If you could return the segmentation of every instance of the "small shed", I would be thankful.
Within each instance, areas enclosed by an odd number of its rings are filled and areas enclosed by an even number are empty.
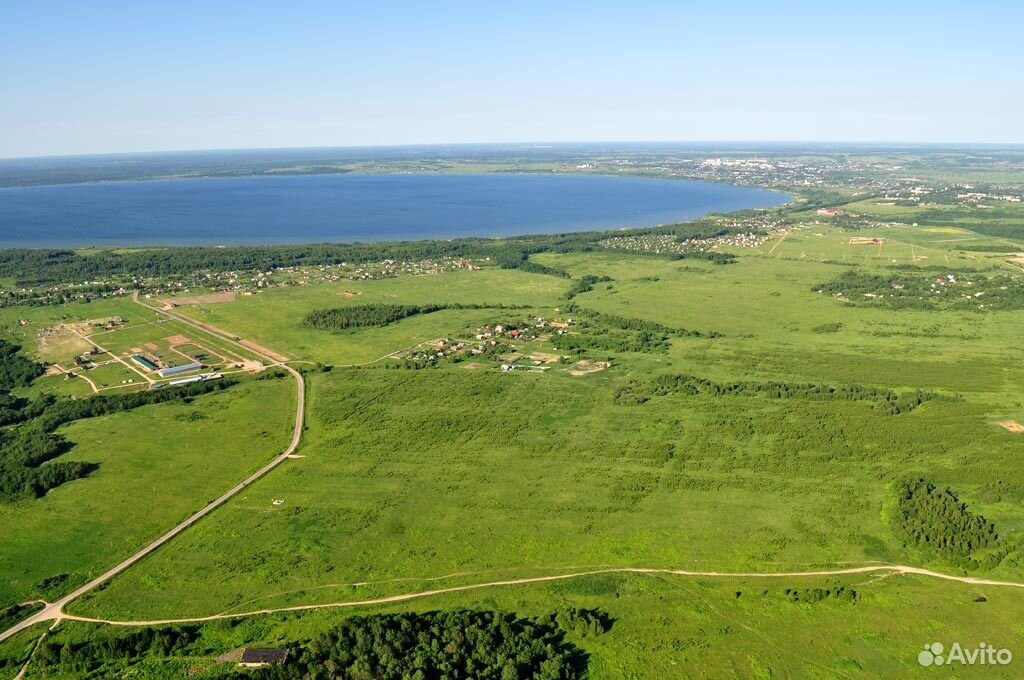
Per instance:
[[[285,663],[287,656],[287,650],[270,648],[246,648],[242,652],[238,665],[244,668],[264,668],[273,665],[279,665]]]

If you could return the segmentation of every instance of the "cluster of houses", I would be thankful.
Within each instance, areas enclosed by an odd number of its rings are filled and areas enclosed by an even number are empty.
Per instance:
[[[1024,198],[1018,187],[995,185],[983,187],[967,184],[961,184],[949,186],[930,186],[925,184],[904,182],[892,187],[881,193],[878,205],[887,206],[898,205],[920,207],[951,205],[982,207],[995,202],[1021,203]]]
[[[97,320],[92,323],[93,328],[101,330],[114,330],[122,328],[127,324],[127,320],[122,317],[119,316],[104,320]]]
[[[440,274],[457,270],[479,271],[481,266],[466,258],[443,258],[436,260],[404,261],[385,260],[374,265],[364,265],[357,268],[348,278],[352,280],[369,280],[383,278],[392,278],[404,275],[421,275]]]
[[[552,334],[565,335],[575,323],[571,318],[563,319],[547,319],[537,316],[522,321],[497,323],[478,328],[474,336],[475,341],[460,340],[449,338],[438,339],[424,344],[400,357],[411,364],[418,367],[435,364],[444,360],[460,361],[473,358],[486,359],[498,357],[506,358],[516,351],[516,346],[512,342],[544,341]],[[514,364],[507,364],[501,369],[505,371],[514,370]]]
[[[978,203],[987,200],[1003,201],[1013,203],[1022,203],[1021,196],[1009,194],[993,194],[974,191],[976,192],[958,193],[957,198],[966,203]]]
[[[96,367],[96,357],[103,354],[98,348],[92,347],[91,349],[86,351],[81,355],[75,356],[73,361],[76,366],[88,370]]]
[[[575,324],[571,318],[550,320],[537,316],[529,320],[512,323],[500,323],[493,326],[485,326],[478,329],[475,338],[479,340],[485,340],[493,338],[506,338],[510,340],[521,341],[543,340],[547,334],[553,332],[559,335],[567,333],[569,328]]]
[[[598,244],[605,248],[636,252],[659,254],[683,254],[713,250],[721,247],[758,248],[774,236],[774,232],[766,233],[745,232],[708,238],[695,238],[681,241],[673,234],[651,234],[636,236],[619,236],[601,240]]]

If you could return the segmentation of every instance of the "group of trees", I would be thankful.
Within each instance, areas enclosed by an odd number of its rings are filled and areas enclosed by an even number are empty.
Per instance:
[[[699,250],[695,250],[684,253],[671,254],[671,259],[681,260],[682,259],[700,259],[707,260],[716,265],[724,265],[736,263],[738,259],[734,254],[715,251]]]
[[[811,603],[815,603],[827,600],[835,600],[843,602],[856,603],[858,598],[858,594],[856,590],[842,586],[837,586],[829,588],[785,589],[784,593],[786,598],[792,602]]]
[[[307,315],[304,322],[307,326],[324,330],[342,330],[361,327],[384,326],[408,317],[435,312],[445,307],[441,305],[403,305],[379,303],[372,303],[347,307],[312,311]]]
[[[580,307],[572,303],[565,309],[568,314],[576,314],[580,325],[588,326],[592,325],[607,328],[654,333],[680,337],[705,337],[714,338],[721,337],[719,333],[713,331],[706,334],[698,331],[668,326],[654,321],[600,312],[591,309]]]
[[[994,525],[982,516],[972,513],[949,488],[942,489],[923,479],[912,479],[900,482],[897,486],[897,506],[893,517],[894,529],[906,545],[960,565],[970,565],[978,551],[998,547],[1000,541]]]
[[[541,625],[553,625],[568,634],[572,634],[581,637],[596,637],[602,635],[611,629],[613,621],[609,615],[600,609],[584,609],[572,607],[566,607],[538,618],[537,622]]]
[[[858,385],[840,385],[836,386],[817,383],[756,382],[748,381],[721,383],[690,375],[666,374],[647,382],[635,381],[621,387],[615,393],[615,402],[625,404],[642,404],[654,397],[672,394],[705,395],[714,397],[733,396],[765,396],[772,399],[797,399],[813,401],[868,401],[874,403],[876,410],[887,415],[897,415],[911,411],[927,401],[946,398],[937,394],[918,390],[910,393],[897,393],[888,389]]]
[[[94,641],[79,643],[44,642],[39,646],[33,663],[39,667],[58,668],[63,674],[74,673],[76,677],[82,677],[108,664],[136,660],[146,655],[169,656],[183,653],[199,639],[200,626],[189,625],[158,628],[146,628],[113,634]]]
[[[609,282],[613,280],[610,276],[584,275],[580,279],[576,280],[564,296],[566,300],[571,300],[580,294],[592,291],[597,283],[604,282]]]
[[[29,400],[11,395],[11,390],[29,386],[33,380],[44,373],[44,368],[41,364],[31,361],[20,352],[21,347],[0,338],[0,427],[16,422],[20,418],[20,414],[29,406]]]
[[[57,399],[51,396],[23,404],[21,408],[0,414],[15,426],[0,431],[0,503],[43,496],[50,490],[70,481],[87,476],[98,468],[96,464],[80,461],[54,461],[72,448],[72,443],[54,431],[65,423],[133,409],[144,405],[190,399],[200,395],[225,389],[236,383],[230,380],[197,382],[177,387],[107,396],[99,395],[84,399]]]
[[[44,368],[41,364],[32,361],[20,353],[21,347],[0,338],[0,392],[6,392],[21,387],[25,387],[31,384],[33,380],[43,374]]]
[[[427,314],[446,309],[492,309],[507,310],[522,309],[522,306],[495,304],[448,304],[404,305],[381,303],[371,303],[367,304],[321,310],[315,310],[307,315],[304,322],[308,326],[323,330],[343,330],[362,327],[385,326],[405,318],[421,314]]]
[[[669,339],[667,335],[647,331],[629,332],[610,330],[586,329],[562,336],[557,341],[558,351],[580,356],[597,352],[663,352],[669,349]]]
[[[564,680],[580,677],[586,665],[586,656],[565,639],[564,634],[551,619],[528,619],[495,612],[462,610],[422,613],[406,613],[350,618],[336,628],[305,644],[290,646],[287,664],[257,671],[251,676],[263,680],[314,680],[340,678],[409,679],[473,679],[514,680],[530,678],[538,680]]]
[[[573,331],[554,340],[559,351],[579,356],[595,352],[663,352],[668,350],[671,337],[720,337],[717,333],[704,334],[698,331],[670,327],[653,321],[602,313],[570,303],[564,311],[575,319],[575,326]]]
[[[543,616],[528,618],[499,612],[462,610],[389,614],[353,617],[313,639],[288,645],[286,663],[252,671],[229,671],[229,677],[268,680],[332,680],[336,678],[419,679],[566,680],[583,676],[588,658],[565,636],[590,637],[602,635],[611,628],[613,620],[601,610],[567,607]],[[45,640],[36,652],[33,667],[41,671],[83,677],[99,671],[105,675],[121,672],[148,656],[209,655],[198,625],[172,626],[103,632],[88,641]]]

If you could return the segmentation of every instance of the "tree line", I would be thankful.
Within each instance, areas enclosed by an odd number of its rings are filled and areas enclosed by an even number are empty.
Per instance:
[[[181,400],[188,401],[197,396],[226,389],[237,383],[230,380],[196,382],[176,387],[116,395],[98,395],[82,399],[58,399],[48,396],[30,403],[14,412],[14,426],[0,431],[0,503],[41,497],[51,490],[71,481],[85,477],[98,469],[98,465],[87,462],[54,460],[72,449],[73,444],[63,436],[55,432],[61,425],[77,420],[130,410],[146,405]]]
[[[45,368],[40,364],[30,360],[21,353],[21,347],[16,344],[0,339],[0,391],[7,392],[17,388],[29,386],[33,380],[43,374]]]
[[[104,250],[84,256],[69,249],[0,249],[0,278],[13,279],[19,288],[90,282],[107,290],[113,279],[128,288],[139,288],[142,280],[191,275],[198,271],[266,271],[286,267],[369,263],[387,260],[413,261],[451,257],[489,260],[497,266],[568,278],[565,270],[536,263],[529,259],[531,255],[545,252],[568,253],[601,250],[600,241],[611,236],[622,236],[621,230],[525,236],[506,239],[472,238],[447,240],[370,243],[214,247],[172,247],[123,251]],[[727,233],[738,230],[720,228],[710,220],[629,231],[630,235],[671,234],[682,240],[706,237],[710,232]],[[683,257],[701,257],[714,261],[731,259],[728,255],[695,253]]]
[[[411,316],[433,313],[445,307],[441,305],[405,305],[378,303],[373,303],[346,307],[312,311],[304,319],[305,325],[322,330],[343,330],[351,328],[385,326]]]
[[[564,680],[581,677],[586,667],[586,655],[565,639],[565,633],[550,619],[529,619],[495,612],[462,610],[421,613],[404,613],[351,618],[306,644],[289,646],[289,663],[254,672],[251,676],[263,680],[326,680],[330,678],[419,679],[513,680],[531,678],[538,680]]]
[[[27,387],[38,377],[44,373],[44,366],[29,359],[21,353],[21,347],[16,344],[0,339],[0,426],[5,426],[17,421],[24,410],[28,407],[29,403],[27,399],[14,396],[11,391],[20,388]]]
[[[568,607],[545,615],[529,618],[493,611],[458,610],[354,616],[312,639],[286,645],[286,663],[262,669],[230,671],[226,677],[266,680],[400,679],[567,680],[584,676],[588,657],[567,639],[567,635],[590,637],[602,635],[614,624],[611,618],[601,610]],[[82,678],[94,673],[123,673],[146,657],[207,656],[211,653],[202,640],[202,628],[197,625],[180,625],[101,633],[88,641],[44,640],[37,652],[32,666],[44,675],[58,673]]]
[[[135,661],[146,655],[161,656],[181,655],[199,639],[200,626],[190,625],[158,628],[146,628],[118,633],[88,642],[65,642],[45,641],[39,646],[32,664],[40,668],[60,669],[62,674],[74,673],[76,677],[83,677],[113,662]]]
[[[938,394],[919,390],[907,393],[898,393],[888,389],[853,384],[836,386],[818,383],[758,382],[748,381],[721,383],[690,375],[665,374],[649,381],[634,381],[619,388],[614,395],[616,403],[640,405],[653,398],[672,394],[705,395],[714,397],[737,396],[765,396],[772,399],[796,399],[816,401],[872,401],[876,411],[888,415],[898,415],[911,412],[926,401],[949,398]]]
[[[403,305],[383,303],[370,303],[360,305],[312,311],[304,319],[305,325],[322,330],[344,330],[353,328],[385,326],[415,315],[427,314],[446,309],[523,309],[519,305],[463,304],[447,304]]]

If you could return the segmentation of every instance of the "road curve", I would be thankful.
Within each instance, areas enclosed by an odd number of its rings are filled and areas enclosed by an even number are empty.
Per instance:
[[[136,293],[132,300],[148,308],[220,339],[237,345],[247,352],[259,355],[289,372],[297,382],[297,404],[293,436],[287,448],[266,465],[176,526],[122,562],[57,601],[47,604],[42,610],[0,633],[1,642],[40,622],[71,618],[62,611],[68,604],[126,570],[157,550],[288,459],[297,450],[302,435],[305,413],[305,380],[299,372],[288,365],[278,363],[274,359],[240,343],[232,337],[199,325],[180,315],[152,307],[141,302]]]
[[[279,613],[387,604],[440,595],[495,587],[510,586],[574,579],[583,577],[619,573],[653,575],[668,575],[693,577],[736,578],[804,578],[864,574],[881,572],[900,575],[915,575],[976,585],[985,585],[1000,587],[1024,588],[1024,583],[994,580],[946,574],[912,566],[880,564],[869,566],[829,570],[790,572],[705,572],[655,568],[630,567],[608,568],[554,575],[505,580],[448,587],[365,600],[292,606],[229,614],[218,614],[199,617],[153,620],[120,621],[77,616],[66,614],[63,618],[82,622],[120,626],[149,626],[207,622]]]

